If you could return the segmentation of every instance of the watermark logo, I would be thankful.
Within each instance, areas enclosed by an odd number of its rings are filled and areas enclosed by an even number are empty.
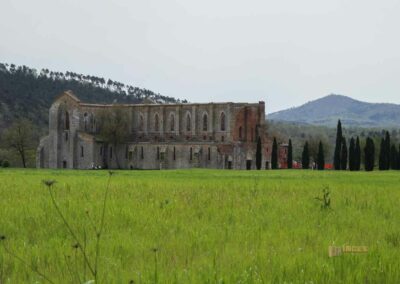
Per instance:
[[[346,253],[367,253],[368,251],[368,247],[366,246],[345,246],[339,247],[333,246],[329,246],[328,251],[329,257],[332,257],[339,256]]]

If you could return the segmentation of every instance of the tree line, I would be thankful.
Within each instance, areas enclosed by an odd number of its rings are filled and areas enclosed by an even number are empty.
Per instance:
[[[379,158],[377,161],[375,139],[371,137],[367,136],[362,149],[360,137],[358,136],[350,138],[349,146],[347,146],[347,140],[344,136],[341,121],[339,120],[337,125],[336,134],[336,140],[333,159],[333,170],[340,170],[360,171],[362,168],[366,171],[373,171],[377,166],[379,170],[400,170],[400,145],[391,142],[391,135],[389,131],[382,131],[383,137],[381,138],[379,150]],[[317,153],[312,164],[309,142],[307,140],[302,148],[301,157],[301,169],[307,169],[311,168],[321,170],[325,170],[326,161],[323,141],[319,141]],[[277,140],[274,136],[271,157],[271,169],[278,169],[278,147]],[[289,139],[287,155],[287,168],[293,169],[293,151],[292,140]],[[261,154],[257,151],[256,155]]]

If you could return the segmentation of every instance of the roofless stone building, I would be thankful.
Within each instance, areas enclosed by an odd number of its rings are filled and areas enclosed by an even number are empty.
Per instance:
[[[81,102],[71,91],[66,91],[57,98],[52,105],[49,112],[49,135],[41,139],[37,152],[37,168],[56,168],[83,169],[98,168],[154,169],[203,168],[230,169],[255,169],[257,139],[260,137],[262,142],[262,168],[269,168],[272,145],[271,139],[266,131],[265,116],[265,102],[260,102],[255,104],[243,103],[214,103],[198,104],[194,103],[174,104],[90,104]],[[117,109],[126,116],[128,125],[123,143],[116,145],[106,142],[101,136],[101,112]],[[284,165],[286,149],[279,149],[279,162]]]

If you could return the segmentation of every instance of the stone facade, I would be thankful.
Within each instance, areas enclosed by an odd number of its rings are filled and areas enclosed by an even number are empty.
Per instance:
[[[52,105],[49,112],[49,135],[41,139],[37,152],[37,168],[60,168],[89,169],[95,167],[105,168],[146,169],[206,168],[227,169],[255,169],[257,137],[260,137],[262,142],[262,162],[263,168],[269,168],[272,144],[266,132],[265,121],[265,105],[263,101],[257,104],[239,103],[177,104],[114,104],[110,105],[90,104],[81,102],[71,91],[67,91],[58,97]],[[119,109],[125,113],[129,119],[126,141],[119,145],[113,146],[106,143],[99,138],[99,127],[100,111],[112,108]],[[284,149],[280,149],[279,162],[284,163],[285,158]]]

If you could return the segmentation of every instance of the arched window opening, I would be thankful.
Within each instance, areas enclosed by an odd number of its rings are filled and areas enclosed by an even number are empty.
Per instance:
[[[97,129],[96,123],[96,119],[93,115],[92,118],[92,131],[95,132],[96,132],[96,127]]]
[[[155,115],[154,124],[154,129],[157,133],[159,130],[159,118],[158,114]]]
[[[139,118],[139,131],[141,131],[141,133],[144,129],[144,120],[143,115],[140,115]]]
[[[81,157],[84,157],[84,148],[85,147],[81,146]]]
[[[172,114],[171,113],[170,120],[170,129],[171,133],[173,131],[175,131],[175,116]]]
[[[203,131],[207,131],[208,129],[208,116],[209,115],[205,114],[203,116]]]
[[[87,131],[88,123],[88,114],[86,113],[84,113],[84,130]]]
[[[239,139],[242,139],[242,128],[240,125],[239,130]]]
[[[221,113],[220,122],[220,127],[221,131],[225,131],[226,127],[225,126],[225,113],[223,112]]]
[[[70,125],[69,114],[67,110],[65,113],[65,130],[69,130],[70,129]]]
[[[186,119],[186,129],[187,131],[191,131],[191,119],[190,114],[187,114]]]
[[[190,161],[192,161],[193,155],[193,151],[191,146],[190,148],[190,158],[189,156]]]

